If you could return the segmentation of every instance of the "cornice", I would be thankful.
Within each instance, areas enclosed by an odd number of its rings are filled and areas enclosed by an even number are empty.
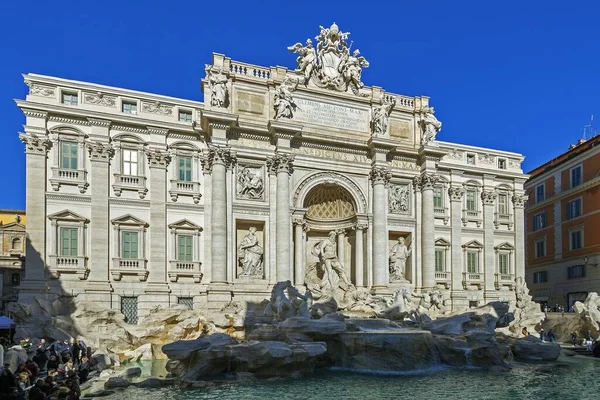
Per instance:
[[[166,203],[166,209],[169,210],[175,210],[192,211],[200,213],[204,213],[204,206],[202,205],[190,204],[170,203]]]
[[[53,122],[57,122],[67,124],[79,125],[83,126],[87,126],[91,125],[90,121],[88,120],[75,118],[71,118],[63,117],[56,115],[49,115],[47,119],[49,121]]]
[[[541,202],[534,204],[530,206],[526,207],[526,212],[532,212],[553,204],[560,201],[566,197],[574,195],[592,188],[596,186],[600,185],[600,176],[585,182],[577,186],[564,191],[558,194],[548,198]]]
[[[53,193],[46,193],[46,199],[49,200],[59,200],[65,202],[74,202],[91,203],[91,196],[87,196],[69,195]]]
[[[119,205],[137,207],[149,208],[150,206],[150,201],[148,200],[123,199],[122,198],[116,199],[118,198],[109,198],[109,204],[112,205]]]

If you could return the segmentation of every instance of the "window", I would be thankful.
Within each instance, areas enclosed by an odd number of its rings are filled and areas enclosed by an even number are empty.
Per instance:
[[[60,255],[63,256],[69,256],[74,257],[78,256],[78,228],[60,228],[60,238],[61,242]]]
[[[189,235],[178,235],[178,261],[193,261],[193,237]]]
[[[467,211],[476,211],[477,207],[476,206],[476,200],[477,194],[476,190],[470,189],[466,192]]]
[[[78,97],[77,93],[67,92],[62,92],[61,96],[61,100],[62,104],[71,105],[78,105]]]
[[[582,215],[582,200],[581,198],[577,198],[568,202],[567,207],[567,219],[572,219],[578,217]]]
[[[135,102],[123,101],[122,104],[122,112],[124,113],[133,114],[137,114],[137,103]]]
[[[20,238],[14,238],[11,243],[11,250],[16,251],[21,251],[22,249],[22,239]]]
[[[498,260],[499,264],[499,273],[502,274],[509,274],[510,269],[509,264],[509,254],[505,254],[501,253],[499,256]]]
[[[469,308],[475,308],[479,307],[479,301],[475,300],[470,300],[469,303]]]
[[[541,184],[537,186],[536,187],[536,192],[535,190],[536,196],[536,203],[539,202],[543,201],[545,198],[545,184]]]
[[[178,157],[179,162],[178,167],[179,175],[179,179],[180,181],[184,181],[191,182],[192,180],[192,159],[193,158],[189,157],[179,156],[181,157]]]
[[[571,187],[579,186],[582,182],[582,166],[580,165],[571,169]]]
[[[190,111],[179,110],[179,121],[184,122],[192,122],[192,112]]]
[[[475,273],[479,272],[478,257],[478,252],[469,251],[468,253],[467,251],[467,272],[470,273]]]
[[[139,175],[138,174],[138,154],[137,150],[124,149],[122,150],[123,162],[123,175],[135,176]]]
[[[13,273],[11,276],[11,282],[12,286],[18,286],[20,285],[21,277],[20,273]]]
[[[434,187],[433,193],[433,197],[434,207],[437,208],[442,208],[443,206],[443,199],[442,195],[443,193],[442,189],[444,188],[437,186],[439,187]]]
[[[567,271],[568,279],[571,279],[582,278],[586,276],[586,272],[585,265],[578,265],[574,266],[568,267]]]
[[[504,194],[500,194],[498,197],[498,213],[501,214],[509,214],[508,205],[508,195]]]
[[[138,259],[138,232],[122,232],[122,258],[127,259]]]
[[[545,211],[534,215],[533,220],[533,231],[538,230],[546,227],[547,222],[546,213]]]
[[[124,322],[131,324],[138,324],[138,301],[137,297],[121,297],[121,312],[124,316]]]
[[[78,148],[79,146],[77,142],[66,141],[62,141],[60,146],[61,160],[61,168],[68,169],[78,169]]]
[[[499,157],[498,162],[498,168],[501,169],[506,169],[506,159],[500,159]]]
[[[467,164],[472,165],[476,164],[475,163],[475,155],[473,154],[467,154]]]
[[[443,250],[436,250],[435,253],[435,272],[445,272],[445,268],[444,264],[445,258],[445,251]]]
[[[538,258],[544,257],[546,256],[545,239],[544,240],[540,240],[535,242],[535,257]]]
[[[193,310],[193,303],[194,305],[193,297],[178,297],[177,302],[178,300],[178,304],[184,305],[188,307],[188,309]]]
[[[582,229],[578,229],[570,232],[570,250],[577,250],[583,248],[583,233]]]
[[[547,271],[538,271],[540,272],[536,272],[533,274],[533,278],[534,284],[547,282],[548,278],[548,274]]]

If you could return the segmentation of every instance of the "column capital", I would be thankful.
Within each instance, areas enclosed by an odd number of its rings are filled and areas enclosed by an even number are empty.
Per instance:
[[[344,228],[339,228],[335,230],[335,232],[338,236],[338,237],[342,235],[345,236],[346,234],[346,229]]]
[[[303,216],[293,216],[292,218],[292,222],[294,226],[298,226],[299,225],[303,227],[306,226],[306,221]]]
[[[95,142],[87,142],[86,145],[90,156],[90,160],[92,161],[109,162],[113,156],[115,152],[113,147],[109,143]]]
[[[146,153],[148,159],[149,167],[152,168],[161,168],[166,169],[171,161],[171,155],[166,152],[167,151],[163,151],[156,149],[149,149]]]
[[[450,186],[448,190],[448,194],[450,198],[451,201],[456,202],[461,202],[465,191],[464,187],[460,186]]]
[[[353,230],[358,231],[364,231],[368,229],[368,222],[356,222],[352,227]]]
[[[48,151],[52,146],[51,141],[44,137],[40,137],[32,133],[24,134],[26,133],[20,133],[19,136],[20,139],[25,146],[25,152],[28,154],[42,155],[46,155]]]
[[[389,167],[377,166],[373,166],[370,173],[369,177],[373,186],[377,184],[383,184],[386,186],[388,185],[392,175]]]
[[[418,176],[413,179],[413,183],[416,191],[433,190],[434,186],[441,180],[440,176],[432,173],[426,172]]]
[[[528,199],[528,196],[521,194],[515,193],[512,197],[512,201],[515,208],[524,208],[525,201],[529,200]]]
[[[292,154],[284,153],[280,152],[276,152],[274,155],[267,158],[266,163],[269,174],[276,174],[280,172],[285,172],[291,175],[293,172],[293,162],[296,157]]]
[[[200,158],[204,173],[212,173],[213,166],[217,164],[225,165],[226,169],[230,167],[236,163],[236,152],[231,150],[229,147],[212,147],[205,150]]]
[[[497,195],[497,193],[491,190],[483,190],[481,193],[481,198],[484,205],[494,205]]]

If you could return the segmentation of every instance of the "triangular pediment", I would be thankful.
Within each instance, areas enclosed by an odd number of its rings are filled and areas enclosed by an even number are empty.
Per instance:
[[[51,220],[70,221],[77,222],[82,222],[86,223],[90,221],[86,218],[80,215],[69,210],[64,210],[50,215],[47,217]]]
[[[12,223],[4,224],[0,225],[0,230],[20,231],[25,232],[26,230],[26,226],[16,222],[10,222]]]
[[[203,228],[196,224],[186,219],[181,220],[173,223],[167,226],[171,229],[179,229],[198,230],[202,232]]]
[[[513,245],[511,243],[505,242],[493,248],[496,250],[506,250],[511,251],[515,249]]]
[[[112,224],[117,225],[126,225],[143,226],[147,227],[148,223],[130,214],[126,214],[126,215],[116,218],[111,221]]]
[[[476,240],[473,240],[468,242],[461,247],[466,248],[472,248],[481,249],[484,247],[483,244]]]
[[[439,238],[435,240],[435,246],[448,247],[450,247],[450,242],[443,238]]]

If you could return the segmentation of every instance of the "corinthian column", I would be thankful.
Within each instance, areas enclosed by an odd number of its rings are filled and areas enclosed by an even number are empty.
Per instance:
[[[227,283],[227,201],[226,171],[235,159],[235,154],[230,151],[229,148],[216,148],[210,148],[207,152],[207,168],[212,171],[211,202],[211,264],[211,275],[212,283]]]
[[[421,191],[421,252],[423,284],[424,289],[435,287],[435,234],[433,196],[433,189],[440,177],[429,173],[425,173],[414,179],[414,184],[416,189]]]
[[[306,222],[303,217],[296,217],[293,219],[294,229],[294,285],[300,285],[304,284],[304,229],[306,225]]]
[[[378,287],[386,286],[389,282],[388,275],[388,237],[387,224],[386,201],[386,188],[391,177],[391,173],[388,167],[373,167],[370,174],[371,183],[373,188],[373,232],[372,241],[373,279],[373,286]]]
[[[367,229],[368,225],[362,222],[358,222],[353,228],[356,232],[355,245],[355,283],[356,287],[364,287],[364,232]]]
[[[525,274],[525,241],[524,210],[524,204],[528,197],[520,193],[516,193],[512,196],[512,200],[514,208],[515,245],[515,278],[522,277],[524,278]]]
[[[290,176],[293,171],[293,164],[294,156],[290,154],[278,152],[267,160],[269,169],[276,171],[277,181],[276,208],[276,270],[277,281],[292,280],[291,245],[290,247],[291,229],[289,182]]]
[[[451,282],[451,289],[453,293],[453,297],[463,290],[462,282],[463,278],[462,273],[463,269],[462,252],[462,202],[465,191],[462,186],[453,186],[448,189],[451,205],[451,213],[450,217],[451,225],[451,271],[452,277]]]
[[[497,195],[496,193],[490,190],[485,190],[481,192],[481,197],[483,205],[483,209],[484,245],[484,279],[485,297],[487,301],[497,298],[495,287],[495,273],[496,267],[494,245],[494,208]]]

